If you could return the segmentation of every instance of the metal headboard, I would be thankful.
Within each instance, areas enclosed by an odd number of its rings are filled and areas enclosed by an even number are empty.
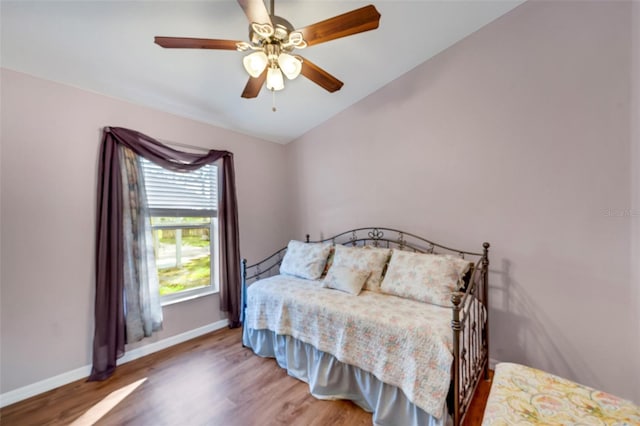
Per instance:
[[[395,249],[424,253],[453,254],[465,259],[469,257],[471,262],[477,258],[482,257],[482,253],[468,251],[456,249],[437,243],[411,233],[390,228],[378,227],[364,227],[346,231],[328,238],[322,238],[318,240],[310,240],[310,235],[306,234],[306,242],[314,243],[323,242],[330,242],[347,246],[368,246]],[[268,257],[250,265],[245,265],[247,260],[243,259],[243,270],[246,274],[245,278],[247,285],[259,279],[279,274],[279,267],[288,248],[284,247]]]

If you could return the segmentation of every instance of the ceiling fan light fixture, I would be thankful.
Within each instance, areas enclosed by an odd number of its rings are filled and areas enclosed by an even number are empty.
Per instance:
[[[272,66],[268,68],[266,83],[267,89],[274,91],[278,91],[284,89],[284,82],[283,75],[280,69],[276,66]]]
[[[281,70],[288,79],[291,80],[295,79],[300,73],[302,69],[302,63],[299,58],[289,54],[285,53],[281,53],[278,58],[278,64]]]
[[[245,69],[250,76],[256,78],[260,76],[266,67],[268,63],[268,59],[266,54],[262,51],[258,51],[248,55],[243,58],[243,64]]]

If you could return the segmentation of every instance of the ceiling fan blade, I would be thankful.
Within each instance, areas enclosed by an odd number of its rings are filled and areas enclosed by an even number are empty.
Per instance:
[[[340,88],[345,84],[324,70],[305,58],[303,58],[302,65],[301,74],[325,89],[330,92],[334,92],[341,89]]]
[[[241,41],[214,39],[191,38],[179,37],[164,37],[156,36],[154,40],[155,43],[165,48],[183,48],[206,49],[237,50],[237,44]]]
[[[265,69],[261,75],[257,77],[250,77],[247,83],[241,96],[243,98],[249,99],[257,97],[266,80],[267,74],[267,69]]]
[[[378,28],[381,15],[373,5],[369,5],[364,7],[339,15],[297,30],[295,31],[302,33],[304,39],[309,46],[333,40],[339,38],[371,30]]]
[[[267,9],[263,0],[238,0],[239,5],[240,5],[247,17],[250,23],[264,24],[268,24],[272,25],[271,17]]]

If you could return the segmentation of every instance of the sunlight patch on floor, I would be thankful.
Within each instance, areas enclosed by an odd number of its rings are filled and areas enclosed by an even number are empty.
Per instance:
[[[146,377],[131,384],[112,392],[88,410],[81,416],[73,422],[70,426],[89,426],[94,424],[99,420],[143,383],[148,379]]]

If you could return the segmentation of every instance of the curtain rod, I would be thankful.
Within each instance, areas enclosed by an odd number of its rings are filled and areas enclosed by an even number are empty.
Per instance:
[[[163,141],[163,143],[167,144],[167,145],[175,147],[186,148],[204,152],[208,152],[211,150],[210,149],[192,145],[182,143],[174,142],[169,142]]]
[[[162,141],[164,143],[169,146],[185,148],[191,149],[204,152],[209,152],[211,149],[201,147],[182,143]],[[104,131],[110,132],[110,129],[111,130],[109,126],[105,126]]]

